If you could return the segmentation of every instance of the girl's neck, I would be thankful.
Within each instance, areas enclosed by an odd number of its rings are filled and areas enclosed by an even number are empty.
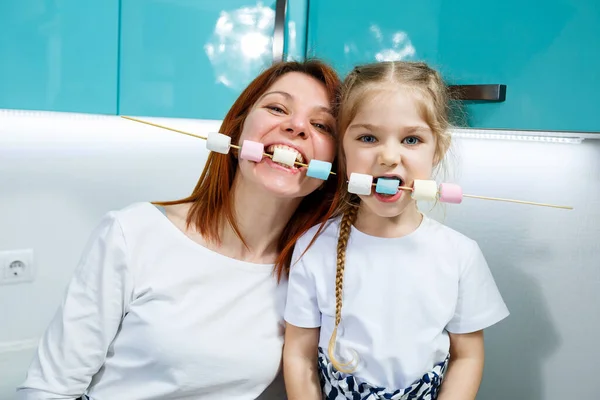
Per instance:
[[[274,263],[279,253],[278,244],[282,232],[299,205],[302,198],[283,198],[275,197],[272,193],[260,190],[239,179],[235,179],[232,188],[232,202],[233,212],[237,222],[237,226],[248,247],[244,247],[244,244],[227,221],[224,221],[221,231],[221,244],[217,246],[209,246],[220,253],[233,258],[249,262],[262,263]]]
[[[395,238],[405,236],[415,231],[420,225],[423,219],[423,214],[417,208],[414,202],[406,207],[402,213],[394,217],[381,217],[371,211],[368,207],[361,203],[356,221],[354,225],[360,231],[368,235],[387,238]]]

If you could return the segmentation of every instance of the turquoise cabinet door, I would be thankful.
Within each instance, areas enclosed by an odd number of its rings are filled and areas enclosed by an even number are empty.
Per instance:
[[[0,5],[0,108],[114,114],[117,108],[118,42],[119,0],[64,0],[60,1],[26,0],[1,0]]]
[[[250,81],[273,62],[273,39],[276,5],[276,0],[266,2],[247,0],[197,1],[189,0],[122,0],[119,114],[126,115],[217,119],[222,119],[237,97]],[[285,29],[288,51],[297,53],[301,44],[289,46],[289,29]],[[288,11],[299,15],[303,8],[295,4],[293,8],[288,6]],[[306,14],[292,17],[306,21]],[[304,38],[306,32],[301,32],[298,36]]]
[[[596,115],[600,105],[598,98],[600,90],[600,6],[597,0],[548,0],[540,4],[519,0],[488,1],[474,0],[451,1],[433,0],[410,1],[402,0],[378,0],[376,6],[364,2],[340,0],[312,0],[309,7],[308,54],[331,62],[343,73],[348,72],[355,64],[380,60],[425,60],[440,70],[450,84],[507,84],[506,101],[499,103],[471,103],[467,105],[470,127],[524,130],[587,131],[600,132],[600,119]]]

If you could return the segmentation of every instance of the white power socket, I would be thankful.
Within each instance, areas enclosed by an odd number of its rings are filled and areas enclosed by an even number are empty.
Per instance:
[[[22,249],[20,250],[0,251],[0,285],[30,282],[34,281],[34,270],[33,249]]]

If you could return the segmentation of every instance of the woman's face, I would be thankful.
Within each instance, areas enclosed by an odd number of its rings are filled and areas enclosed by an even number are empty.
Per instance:
[[[334,131],[335,121],[330,108],[330,104],[325,86],[317,80],[305,74],[297,72],[290,72],[280,77],[272,86],[268,88],[251,109],[245,120],[240,137],[239,144],[246,140],[263,143],[266,153],[273,154],[274,148],[280,147],[297,152],[296,160],[306,164],[314,159],[332,162],[335,155],[335,146]],[[262,188],[279,197],[297,198],[306,196],[318,188],[324,181],[306,176],[306,167],[291,167],[274,163],[271,159],[265,156],[260,163],[239,159],[239,177],[258,188]]]

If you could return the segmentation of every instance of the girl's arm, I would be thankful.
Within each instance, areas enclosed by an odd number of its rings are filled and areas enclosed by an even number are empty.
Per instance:
[[[287,323],[286,327],[283,356],[283,361],[284,377],[288,400],[322,400],[322,394],[320,386],[317,365],[318,345],[320,328],[303,328]]]
[[[450,357],[448,369],[444,378],[439,395],[438,400],[475,400],[481,381],[484,363],[484,348],[483,329],[472,333],[460,334],[449,334],[450,340]]]

